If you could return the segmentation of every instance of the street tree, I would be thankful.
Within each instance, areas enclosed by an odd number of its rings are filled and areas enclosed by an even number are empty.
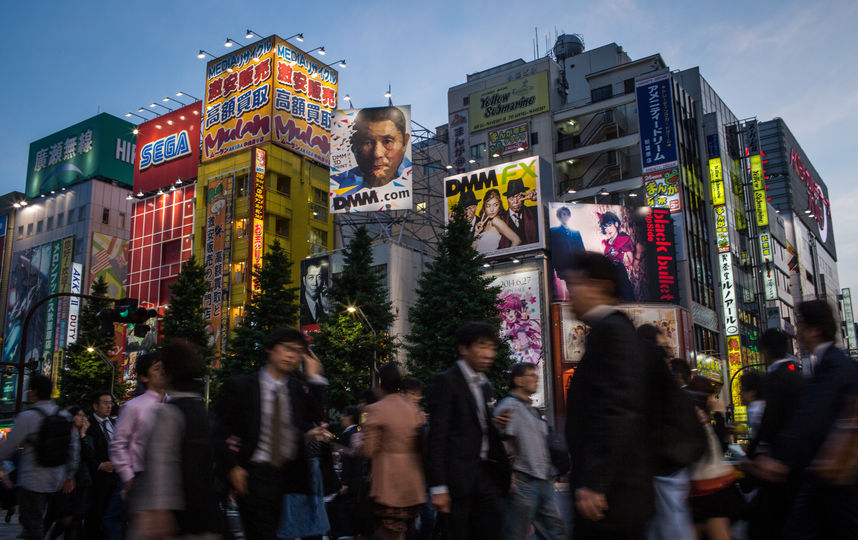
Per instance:
[[[172,293],[164,319],[163,333],[165,340],[174,339],[183,339],[195,345],[208,366],[215,357],[215,352],[210,333],[207,329],[207,322],[204,317],[203,303],[205,294],[210,288],[205,278],[203,265],[197,262],[193,255],[183,265],[176,282],[169,286]]]

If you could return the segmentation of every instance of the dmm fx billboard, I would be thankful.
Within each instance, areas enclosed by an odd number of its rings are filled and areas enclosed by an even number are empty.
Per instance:
[[[489,258],[543,247],[543,218],[541,210],[540,177],[539,160],[537,156],[444,178],[446,216],[445,222],[449,222],[453,207],[460,202],[465,208],[466,218],[471,224],[471,229],[474,234],[474,249]]]
[[[411,209],[413,204],[412,183],[412,150],[410,132],[411,106],[396,106],[392,106],[361,109],[339,110],[334,114],[330,168],[330,201],[332,213],[358,212]]]
[[[258,279],[253,273],[261,267],[264,245],[264,216],[265,194],[266,152],[260,148],[255,148],[254,153],[254,180],[252,218],[252,233],[250,237],[250,259],[248,267],[251,278],[248,282],[250,283],[250,290],[255,293],[260,292]]]
[[[207,69],[202,161],[208,161],[265,142],[272,141],[285,148],[326,166],[329,162],[332,111],[336,108],[338,76],[336,71],[275,35],[207,63]]]
[[[121,185],[132,187],[136,150],[133,124],[104,112],[91,118],[36,141],[30,144],[26,183],[26,197],[33,198],[98,176],[117,181]]]
[[[171,186],[177,179],[185,180],[196,178],[200,152],[200,133],[202,102],[196,102],[138,125],[137,143],[138,155],[134,175],[134,191],[148,192]]]
[[[470,131],[473,132],[516,121],[549,110],[548,77],[548,72],[544,71],[508,82],[470,95],[469,102]]]

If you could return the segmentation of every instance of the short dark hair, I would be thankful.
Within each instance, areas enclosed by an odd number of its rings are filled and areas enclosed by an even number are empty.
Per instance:
[[[647,342],[655,344],[658,336],[663,334],[660,328],[652,324],[647,323],[640,325],[637,329],[637,334],[639,338]]]
[[[460,325],[455,336],[457,349],[460,346],[468,347],[476,342],[483,339],[488,340],[496,344],[499,342],[498,333],[497,329],[487,322],[483,321],[466,321]]]
[[[688,385],[691,381],[691,371],[690,367],[687,362],[679,358],[675,358],[670,361],[670,369],[673,375],[680,378]]]
[[[358,113],[353,124],[356,128],[351,140],[354,146],[356,139],[360,137],[357,127],[369,122],[378,122],[387,120],[391,121],[405,138],[408,132],[405,116],[401,110],[394,106],[389,106],[385,107],[380,107],[361,109]]]
[[[170,339],[162,346],[160,351],[165,373],[169,378],[171,387],[176,390],[193,392],[201,389],[206,370],[203,360],[197,349],[189,341],[178,339]]]
[[[402,375],[398,364],[394,362],[388,362],[380,367],[378,370],[379,384],[386,394],[391,394],[399,392],[402,379]]]
[[[814,328],[821,331],[823,341],[835,341],[839,328],[839,324],[835,319],[833,310],[829,304],[822,300],[812,300],[799,303],[797,309],[798,321],[805,326]]]
[[[109,396],[113,401],[113,398],[110,392],[106,390],[97,390],[91,394],[91,404],[94,405],[98,404],[103,396]]]
[[[138,382],[141,382],[140,378],[144,376],[148,377],[148,370],[155,364],[162,361],[159,354],[156,352],[142,354],[135,362],[135,370]]]
[[[72,405],[74,406],[70,406],[66,409],[69,414],[73,417],[77,415],[80,411],[84,411],[85,412],[83,408],[81,406],[77,405]]]
[[[601,215],[600,220],[600,228],[603,235],[607,226],[611,224],[616,224],[617,226],[621,226],[621,221],[619,217],[613,212],[607,211]]]
[[[789,339],[787,335],[779,329],[775,328],[770,328],[763,333],[758,344],[762,353],[775,360],[785,358],[788,352],[789,346]]]
[[[537,365],[532,363],[526,362],[519,362],[512,365],[510,369],[509,375],[509,379],[510,389],[514,389],[518,386],[515,383],[515,379],[526,374],[530,371],[534,371],[537,369]]]
[[[743,373],[740,378],[740,389],[744,391],[754,391],[760,397],[763,385],[763,377],[760,373],[751,371]]]
[[[615,298],[619,289],[619,275],[615,264],[603,254],[589,251],[579,251],[572,254],[568,269],[564,274],[563,279],[567,280],[571,277],[569,272],[581,272],[586,279],[606,281],[609,285],[608,295]]]
[[[40,401],[51,399],[52,387],[51,379],[45,375],[39,374],[32,374],[29,379],[28,389],[34,391]]]
[[[287,327],[277,327],[265,339],[263,345],[266,351],[271,351],[278,345],[282,343],[298,343],[306,348],[308,344],[306,336],[300,331],[296,329]]]
[[[565,214],[571,217],[571,211],[568,207],[564,206],[559,207],[556,212],[556,216],[558,219],[562,219],[561,216]]]
[[[341,417],[350,417],[353,423],[357,423],[359,421],[360,413],[358,407],[354,406],[347,406],[343,411]]]
[[[407,376],[402,379],[400,387],[403,392],[418,391],[423,391],[423,384],[420,380],[415,377],[411,376]]]

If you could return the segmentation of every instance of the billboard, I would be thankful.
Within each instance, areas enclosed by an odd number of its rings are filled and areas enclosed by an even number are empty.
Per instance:
[[[248,251],[250,257],[249,264],[250,270],[249,275],[250,291],[254,293],[260,293],[259,281],[254,272],[259,270],[262,264],[264,245],[264,217],[265,193],[266,152],[260,148],[254,149],[253,180],[252,227],[249,237],[250,243]]]
[[[364,109],[337,110],[334,115],[330,172],[330,196],[332,213],[339,213],[390,210],[404,210],[412,208],[412,150],[410,136],[410,106],[388,106]]]
[[[533,405],[538,407],[544,405],[545,397],[543,339],[543,329],[540,299],[539,273],[536,269],[497,276],[489,285],[501,288],[497,300],[501,320],[500,337],[510,343],[512,361],[536,364],[539,381],[537,392],[532,397]]]
[[[641,152],[643,171],[645,173],[677,166],[678,162],[675,133],[670,74],[666,73],[657,76],[637,81],[636,86],[637,109],[641,144]]]
[[[564,203],[549,203],[549,245],[554,273],[553,280],[555,300],[569,300],[569,294],[562,276],[569,270],[574,252],[585,250],[602,253],[614,262],[620,277],[619,299],[624,302],[657,302],[678,303],[677,273],[675,260],[676,254],[673,231],[669,210],[665,209],[634,208],[617,205],[607,205]]]
[[[678,213],[682,211],[681,202],[679,171],[679,167],[670,167],[672,168],[663,169],[643,175],[643,184],[646,201],[645,205],[652,208],[669,209],[671,213]]]
[[[539,249],[544,246],[540,185],[540,166],[538,157],[530,157],[521,160],[499,164],[494,166],[444,178],[445,203],[447,210],[445,220],[449,221],[453,207],[460,202],[465,206],[466,218],[471,222],[471,229],[474,234],[474,248],[486,257],[500,256],[528,250]]]
[[[99,278],[103,278],[107,284],[107,296],[113,298],[125,298],[125,285],[128,269],[128,259],[127,240],[100,233],[94,232],[92,236],[92,241],[90,271],[90,285]]]
[[[337,106],[337,72],[276,36],[272,36],[207,63],[207,68],[202,161],[208,161],[265,142],[272,141],[288,149],[324,165],[329,165],[330,135],[332,112]]]
[[[548,71],[538,73],[517,79],[488,89],[473,93],[469,97],[469,107],[470,131],[473,132],[516,121],[549,110]]]
[[[768,230],[759,232],[759,238],[761,258],[761,266],[764,288],[765,300],[778,300],[778,295],[776,277],[777,270],[775,264],[772,246],[772,239]]]
[[[324,316],[328,315],[333,311],[328,294],[331,284],[331,276],[330,261],[328,255],[301,260],[300,265],[301,282],[300,287],[300,329],[305,332],[319,330],[319,323]]]
[[[171,186],[178,179],[186,180],[196,178],[200,154],[200,134],[202,102],[196,102],[138,125],[137,144],[138,155],[134,172],[134,191],[148,192]]]
[[[105,112],[36,141],[30,144],[25,194],[30,199],[98,176],[117,181],[121,185],[132,187],[136,152],[134,131],[135,125]]]
[[[205,293],[203,303],[204,317],[209,323],[208,329],[213,337],[216,350],[224,350],[229,327],[229,298],[231,255],[231,230],[228,226],[232,221],[233,208],[232,204],[233,176],[229,174],[210,181],[206,193],[206,209],[204,277],[210,289]]]
[[[28,329],[27,344],[22,344],[23,321],[27,313],[35,303],[49,294],[49,278],[52,254],[52,243],[42,245],[17,252],[12,254],[10,267],[6,325],[3,346],[3,362],[18,362],[21,346],[26,350],[25,357],[28,361],[41,358],[46,322],[47,308],[37,309],[32,315]]]
[[[75,297],[69,297],[69,304],[68,320],[66,342],[67,346],[76,342],[78,334],[80,299]],[[71,269],[70,292],[77,294],[82,294],[83,265],[79,263],[73,263]]]
[[[521,151],[527,150],[529,146],[529,124],[525,122],[513,126],[509,126],[494,130],[488,131],[488,154],[495,158],[501,157]]]

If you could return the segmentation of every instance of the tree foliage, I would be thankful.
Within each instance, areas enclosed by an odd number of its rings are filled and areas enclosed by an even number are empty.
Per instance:
[[[215,356],[214,348],[204,315],[203,301],[205,294],[210,288],[205,279],[203,266],[193,256],[183,264],[176,282],[170,286],[172,294],[164,320],[163,333],[165,339],[184,339],[196,346],[208,365]]]
[[[482,272],[483,258],[472,246],[473,235],[463,209],[456,205],[453,211],[453,218],[439,238],[437,259],[428,264],[418,281],[418,300],[409,312],[411,331],[407,338],[406,348],[410,354],[407,365],[411,374],[428,384],[436,374],[450,367],[459,356],[454,342],[456,331],[463,322],[485,320],[499,330],[500,323],[497,299],[500,289],[489,285],[493,280]],[[507,389],[506,373],[511,363],[510,349],[506,341],[501,341],[497,359],[487,375],[494,385],[496,395],[503,395]]]

